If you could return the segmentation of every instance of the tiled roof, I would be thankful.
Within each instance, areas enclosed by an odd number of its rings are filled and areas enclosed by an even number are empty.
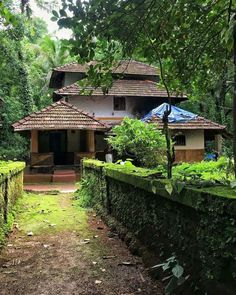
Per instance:
[[[203,117],[198,116],[197,118],[189,121],[184,122],[168,123],[169,129],[181,129],[185,130],[188,129],[192,130],[196,129],[203,130],[225,130],[226,127],[217,123],[211,121],[206,119]],[[147,122],[152,123],[157,123],[160,130],[161,129],[163,128],[163,123],[162,121],[159,117],[155,116],[154,116]]]
[[[104,130],[108,129],[108,126],[93,117],[87,113],[80,110],[74,106],[68,103],[63,101],[58,102],[54,103],[40,111],[31,114],[31,115],[24,118],[13,125],[14,131],[18,131],[31,130],[33,129],[40,130],[71,129],[98,130]]]
[[[121,96],[144,97],[158,97],[167,98],[168,96],[166,90],[157,88],[157,83],[152,81],[134,80],[115,80],[107,95],[116,96]],[[104,95],[101,88],[96,88],[88,86],[84,88],[77,83],[64,87],[54,92],[54,94],[64,96],[90,95],[90,91],[92,96],[102,96]],[[172,93],[170,97],[174,98],[178,97],[180,99],[185,100],[188,98],[185,96],[177,95],[176,93]]]
[[[157,68],[151,65],[149,65],[145,63],[133,60],[122,60],[117,62],[117,64],[113,67],[112,72],[112,73],[117,74],[138,75],[143,75],[158,76],[157,69]],[[86,73],[90,65],[96,65],[97,63],[96,61],[92,61],[86,64],[81,64],[74,62],[75,63],[66,64],[66,65],[55,68],[54,71],[61,72],[85,73]]]

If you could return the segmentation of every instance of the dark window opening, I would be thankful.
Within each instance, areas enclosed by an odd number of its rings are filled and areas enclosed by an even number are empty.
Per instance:
[[[186,144],[186,136],[184,135],[175,135],[173,141],[174,139],[174,144],[178,146],[185,146]]]
[[[125,111],[126,109],[126,101],[125,97],[114,97],[114,110],[117,111]]]

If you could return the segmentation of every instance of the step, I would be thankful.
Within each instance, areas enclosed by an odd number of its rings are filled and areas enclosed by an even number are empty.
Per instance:
[[[50,183],[52,180],[52,174],[38,174],[40,173],[34,174],[29,174],[25,173],[24,176],[24,183]]]
[[[76,182],[76,175],[75,173],[73,174],[60,174],[56,175],[54,174],[52,178],[52,182],[62,183],[69,182]]]
[[[75,171],[73,170],[55,170],[53,174],[56,175],[74,175],[75,173]]]

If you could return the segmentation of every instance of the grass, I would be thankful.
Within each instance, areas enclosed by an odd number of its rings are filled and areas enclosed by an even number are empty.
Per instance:
[[[46,233],[51,233],[59,231],[61,232],[69,230],[87,231],[87,215],[86,210],[82,208],[78,205],[78,201],[71,199],[71,195],[65,194],[54,195],[46,194],[48,195],[28,193],[30,194],[25,194],[18,202],[18,207],[21,208],[18,215],[17,221],[21,230],[26,234],[32,231],[34,235]]]

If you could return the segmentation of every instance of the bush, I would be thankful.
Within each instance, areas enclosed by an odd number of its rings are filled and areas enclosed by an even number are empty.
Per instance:
[[[159,129],[158,131],[156,124],[148,124],[141,121],[137,119],[133,119],[125,118],[119,126],[115,126],[112,130],[115,136],[110,136],[107,140],[110,145],[117,151],[120,156],[132,156],[138,161],[140,165],[151,168],[155,167],[159,164],[165,164],[166,160],[165,152],[166,150],[166,142],[165,137]]]
[[[96,191],[93,190],[94,187],[96,187],[95,182],[96,184],[96,180],[95,177],[92,176],[88,178],[84,177],[83,177],[80,183],[80,189],[77,190],[75,194],[75,199],[78,199],[79,201],[79,205],[84,208],[90,208],[94,206],[96,202],[96,198],[93,197],[96,196]]]
[[[7,137],[8,138],[3,138],[3,139],[0,144],[0,160],[20,160],[27,161],[29,157],[29,143],[27,139],[23,137],[18,134],[12,134]]]
[[[218,161],[204,161],[197,163],[185,163],[177,165],[173,168],[173,174],[174,178],[181,178],[185,179],[192,178],[200,178],[206,180],[221,180],[225,178],[233,178],[233,173],[232,168],[230,164],[230,160],[225,157],[221,157]]]

